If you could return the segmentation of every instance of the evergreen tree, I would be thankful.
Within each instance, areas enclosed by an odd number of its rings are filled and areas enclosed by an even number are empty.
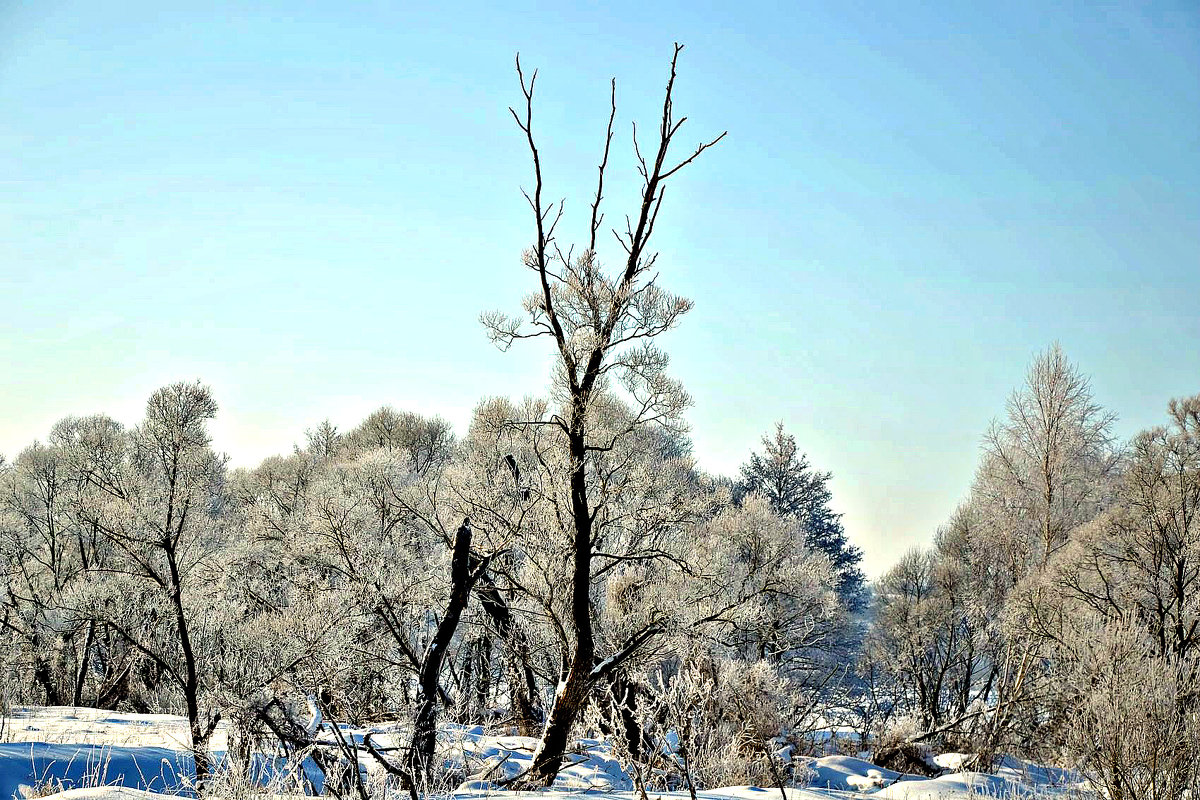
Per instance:
[[[747,494],[756,493],[765,496],[775,514],[795,520],[803,527],[806,546],[829,557],[838,576],[838,594],[849,609],[856,610],[863,605],[865,578],[859,566],[862,558],[861,549],[849,542],[841,522],[841,515],[830,509],[831,494],[827,485],[832,473],[816,471],[809,462],[807,455],[799,451],[794,436],[785,433],[782,423],[777,423],[774,435],[762,437],[763,453],[754,452],[741,469],[741,481],[736,488],[735,497],[738,501]]]

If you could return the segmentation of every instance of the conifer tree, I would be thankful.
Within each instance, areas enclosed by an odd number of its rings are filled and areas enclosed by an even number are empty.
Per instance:
[[[782,423],[777,423],[774,435],[762,437],[763,452],[752,452],[750,460],[741,467],[741,481],[734,494],[738,500],[748,494],[762,494],[776,514],[800,523],[807,547],[828,556],[838,574],[838,595],[852,611],[863,605],[864,576],[859,566],[862,558],[862,550],[849,542],[841,522],[841,515],[830,509],[831,495],[828,484],[833,474],[814,470],[806,454],[798,449],[794,436],[785,432]]]

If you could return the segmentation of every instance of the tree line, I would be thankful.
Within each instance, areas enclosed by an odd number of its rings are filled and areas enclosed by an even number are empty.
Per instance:
[[[1165,423],[1144,431],[1125,444],[1113,436],[1114,415],[1095,402],[1089,379],[1054,345],[1034,360],[1023,384],[1010,395],[1004,414],[986,432],[971,490],[928,547],[910,552],[874,586],[874,621],[864,645],[864,718],[886,731],[897,749],[928,741],[979,755],[976,763],[986,768],[997,753],[1017,753],[1042,760],[1081,766],[1093,783],[1114,798],[1168,798],[1196,788],[1200,733],[1200,395],[1169,402]]]
[[[105,416],[66,419],[0,471],[0,542],[5,570],[3,613],[5,696],[7,701],[183,713],[189,722],[200,777],[207,775],[206,745],[219,721],[227,721],[244,757],[265,740],[300,750],[311,743],[309,698],[316,698],[325,717],[359,723],[392,718],[411,723],[412,737],[401,768],[417,786],[429,778],[438,719],[507,724],[529,736],[541,736],[576,646],[572,584],[569,456],[552,426],[525,424],[550,412],[543,401],[484,400],[464,437],[456,438],[445,421],[382,408],[345,434],[326,422],[311,430],[305,445],[250,469],[232,470],[212,448],[206,426],[217,410],[209,389],[197,383],[178,383],[153,393],[142,422],[130,429]],[[656,428],[630,429],[631,409],[611,400],[593,430],[613,443],[590,458],[591,556],[586,607],[595,647],[580,715],[595,703],[635,755],[650,747],[640,716],[671,677],[662,668],[728,671],[763,662],[775,678],[802,682],[839,650],[851,605],[833,560],[812,544],[804,521],[815,515],[829,525],[828,491],[786,510],[746,486],[778,477],[764,461],[747,463],[743,482],[707,476],[694,465],[685,436]],[[793,462],[794,477],[823,484],[829,476]],[[792,439],[781,431],[765,445]]]

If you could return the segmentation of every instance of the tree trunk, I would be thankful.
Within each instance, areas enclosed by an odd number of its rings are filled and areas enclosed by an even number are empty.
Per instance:
[[[478,640],[474,656],[475,668],[474,701],[481,721],[485,720],[488,712],[491,689],[491,658],[492,650],[490,638],[484,636]]]
[[[533,786],[550,787],[556,778],[569,742],[569,736],[576,719],[586,705],[591,691],[590,668],[584,668],[576,658],[572,663],[565,679],[560,682],[550,714],[526,781]]]
[[[191,739],[191,746],[195,769],[195,785],[198,793],[203,793],[211,771],[211,762],[207,747],[211,728],[207,733],[201,721],[199,705],[199,677],[196,658],[191,642],[189,626],[182,600],[182,580],[173,545],[169,544],[164,545],[170,577],[170,593],[176,619],[176,627],[184,663],[184,672],[182,686]]]
[[[542,713],[534,699],[538,696],[536,680],[529,662],[530,656],[527,643],[522,639],[515,658],[510,665],[512,680],[510,686],[512,697],[514,719],[518,730],[518,735],[531,737],[536,736],[542,723]]]
[[[565,677],[560,681],[541,741],[524,781],[533,785],[550,787],[556,778],[568,745],[571,729],[586,704],[593,686],[592,672],[595,659],[595,651],[590,604],[592,541],[592,518],[587,496],[586,473],[586,450],[583,423],[586,397],[577,397],[572,413],[573,423],[568,436],[571,459],[571,484],[572,516],[574,524],[571,619],[576,641]]]
[[[34,682],[43,689],[46,699],[46,705],[51,706],[63,705],[58,686],[55,680],[52,667],[48,659],[43,656],[37,656],[35,663],[33,674]]]
[[[186,705],[192,744],[192,753],[195,766],[195,782],[197,793],[201,794],[205,791],[211,771],[211,762],[208,750],[208,736],[201,723],[197,699],[194,692],[186,698]]]
[[[472,588],[482,570],[482,566],[472,569],[470,548],[472,536],[469,520],[465,520],[455,536],[451,567],[451,594],[445,611],[422,661],[418,677],[417,707],[408,758],[408,772],[415,780],[428,779],[435,752],[440,673],[462,614],[467,606]]]
[[[79,667],[75,679],[72,700],[72,705],[77,707],[82,705],[82,697],[90,661],[90,652],[92,648],[95,636],[95,620],[88,622],[87,632],[79,660]]]

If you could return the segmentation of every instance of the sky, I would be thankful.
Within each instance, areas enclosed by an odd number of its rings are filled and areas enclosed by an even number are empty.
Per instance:
[[[696,301],[695,310],[661,341],[694,403],[687,416],[703,468],[731,475],[779,420],[819,469],[832,471],[833,504],[874,577],[911,547],[926,545],[969,488],[982,434],[1037,353],[1056,341],[1092,380],[1096,400],[1117,414],[1120,437],[1164,421],[1168,399],[1200,392],[1200,8],[1192,2],[824,3],[98,3],[0,0],[0,453],[10,459],[64,416],[103,412],[135,425],[152,390],[176,380],[210,384],[222,409],[212,428],[215,445],[241,466],[289,449],[325,417],[345,430],[382,405],[446,417],[461,433],[481,398],[545,394],[549,360],[542,340],[497,352],[477,322],[482,310],[518,311],[531,276],[519,263],[534,229],[519,188],[530,185],[529,153],[506,108],[520,101],[513,56],[539,71],[534,119],[550,197],[567,199],[561,241],[583,241],[608,109],[609,78],[617,79],[618,120],[606,201],[612,223],[637,207],[630,124],[656,125],[673,41],[683,42],[674,107],[686,120],[679,152],[728,129],[728,137],[671,181],[656,235],[661,284]],[[622,253],[610,239],[599,256],[616,264]]]

